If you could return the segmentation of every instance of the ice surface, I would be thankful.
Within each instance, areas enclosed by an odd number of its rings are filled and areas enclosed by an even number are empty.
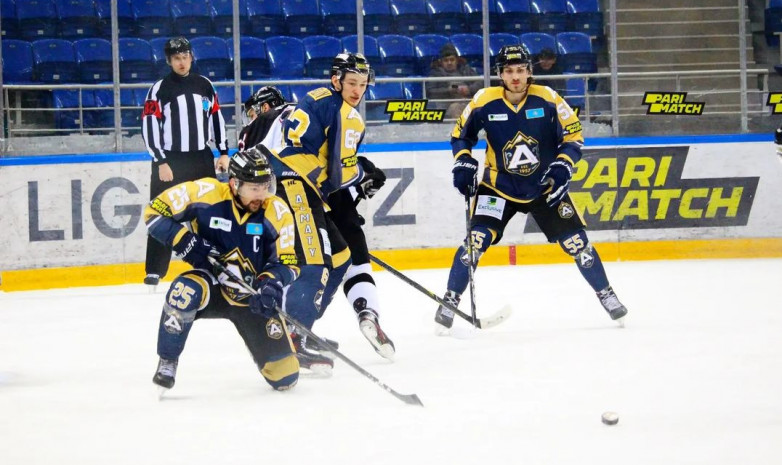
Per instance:
[[[481,267],[476,274],[478,313],[485,316],[510,302],[515,312],[503,325],[465,337],[435,337],[432,332],[436,304],[387,272],[376,273],[383,304],[381,323],[398,348],[395,364],[377,356],[359,332],[355,317],[341,295],[313,330],[340,342],[342,352],[400,393],[418,393],[426,408],[408,407],[339,361],[332,379],[301,378],[293,392],[276,393],[262,380],[234,328],[226,321],[198,320],[180,362],[176,386],[161,403],[151,380],[156,364],[155,341],[163,293],[151,294],[141,285],[10,293],[0,293],[0,464],[356,464],[700,464],[779,463],[782,452],[782,308],[779,297],[782,259],[606,263],[614,289],[629,311],[626,329],[617,329],[573,265]],[[406,273],[439,295],[444,290],[447,269]],[[602,412],[618,411],[620,424],[610,427],[600,423]],[[456,335],[470,335],[467,324],[457,319]],[[469,298],[460,307],[469,313]]]

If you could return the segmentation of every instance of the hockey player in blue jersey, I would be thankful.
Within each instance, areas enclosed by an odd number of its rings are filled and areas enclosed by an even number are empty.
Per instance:
[[[247,346],[261,374],[275,390],[284,390],[296,385],[299,373],[299,365],[294,353],[286,326],[276,310],[281,304],[284,287],[296,278],[298,270],[295,248],[296,235],[293,217],[286,203],[274,194],[275,178],[265,155],[253,148],[233,154],[229,162],[229,183],[222,183],[210,177],[180,184],[166,190],[150,202],[143,215],[150,235],[157,240],[172,247],[178,256],[195,268],[179,275],[171,284],[166,296],[159,325],[157,351],[160,358],[153,382],[165,390],[173,387],[179,359],[194,321],[203,318],[224,318],[232,322]],[[214,274],[209,257],[217,259],[227,268],[257,290],[259,294],[250,294],[224,274]]]
[[[532,65],[529,52],[524,45],[502,46],[495,67],[503,86],[485,88],[478,91],[460,116],[451,135],[451,142],[454,159],[453,184],[464,197],[476,197],[472,205],[471,234],[474,254],[473,267],[492,244],[498,243],[508,222],[517,212],[530,214],[550,242],[558,242],[565,252],[573,257],[580,272],[596,293],[602,305],[613,320],[620,320],[628,313],[610,286],[599,255],[590,242],[585,231],[585,224],[568,193],[573,165],[581,159],[583,140],[581,124],[567,103],[553,89],[533,84]],[[468,259],[465,242],[456,252],[450,272],[444,299],[457,307],[469,281]],[[477,179],[478,163],[471,154],[481,130],[485,130],[487,145],[483,175],[480,184]],[[453,323],[454,312],[440,305],[434,317],[440,333],[446,333]]]
[[[381,328],[378,319],[379,301],[369,262],[369,254],[359,214],[348,188],[357,188],[361,195],[371,196],[384,184],[386,175],[366,158],[357,154],[365,129],[364,121],[356,108],[370,85],[374,84],[374,73],[365,57],[361,54],[341,53],[334,58],[330,72],[331,88],[319,88],[308,93],[286,120],[283,131],[284,147],[274,151],[272,164],[297,220],[297,229],[305,255],[301,265],[323,266],[327,273],[322,281],[313,287],[320,312],[298,317],[299,321],[311,325],[321,314],[344,279],[343,289],[357,316],[360,329],[377,353],[390,360],[395,354],[394,344]]]

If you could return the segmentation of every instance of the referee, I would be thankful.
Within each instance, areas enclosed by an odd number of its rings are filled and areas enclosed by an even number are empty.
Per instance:
[[[147,94],[142,115],[142,135],[152,160],[150,188],[150,199],[154,199],[165,190],[177,184],[206,177],[216,177],[216,172],[213,152],[207,144],[212,136],[221,155],[217,161],[217,172],[227,171],[229,161],[225,125],[215,89],[209,79],[191,71],[193,60],[192,48],[189,41],[182,36],[167,40],[164,49],[168,65],[172,67],[172,72],[154,84]],[[144,284],[155,286],[167,273],[171,257],[171,249],[149,236],[147,243]]]

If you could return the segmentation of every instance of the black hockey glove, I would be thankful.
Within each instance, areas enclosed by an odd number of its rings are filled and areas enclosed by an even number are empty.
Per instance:
[[[363,156],[358,156],[358,162],[364,171],[364,176],[360,184],[360,196],[362,192],[366,198],[372,198],[385,183],[386,179],[386,176],[382,170],[376,167],[373,163]]]
[[[542,178],[539,184],[543,186],[550,186],[550,189],[544,193],[548,192],[546,198],[546,202],[549,207],[556,205],[562,200],[568,191],[570,181],[572,177],[572,165],[567,161],[559,159],[551,163]]]
[[[270,318],[276,315],[278,308],[282,305],[283,287],[280,281],[272,277],[266,276],[261,276],[255,287],[258,293],[250,296],[249,303],[249,307],[252,313],[261,315],[266,318]]]
[[[478,164],[477,160],[470,156],[465,154],[460,156],[456,159],[452,170],[453,176],[453,184],[462,195],[474,196],[477,190],[478,183],[477,178]]]
[[[183,261],[189,264],[194,268],[198,268],[211,270],[211,265],[208,260],[208,256],[217,257],[219,254],[208,241],[188,231],[184,235],[178,243],[172,247],[174,251]]]
[[[777,154],[780,158],[779,159],[781,163],[782,161],[782,127],[779,128],[775,130],[775,138],[776,150]]]

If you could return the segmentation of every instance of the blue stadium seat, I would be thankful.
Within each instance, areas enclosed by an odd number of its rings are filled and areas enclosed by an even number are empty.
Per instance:
[[[374,67],[380,63],[380,54],[376,39],[372,36],[364,35],[364,54],[372,67]],[[358,39],[356,35],[351,35],[342,38],[341,43],[344,52],[353,53],[358,53]]]
[[[462,8],[462,0],[426,0],[427,9],[430,16],[432,30],[442,34],[451,34],[464,32],[466,25],[466,18]]]
[[[395,32],[389,0],[364,0],[363,5],[364,27],[365,33],[371,34],[377,36],[384,34],[390,34]]]
[[[97,38],[88,38],[75,41],[73,45],[76,55],[76,59],[79,69],[79,81],[85,83],[95,83],[112,81],[112,48],[111,44],[108,40]]]
[[[153,55],[152,48],[148,42],[142,39],[136,38],[119,38],[119,59],[120,79],[124,82],[152,82],[159,78]]]
[[[568,26],[568,20],[566,0],[530,0],[530,7],[532,12],[535,17],[538,31],[553,34],[566,31]]]
[[[15,0],[0,0],[0,17],[2,18],[1,25],[0,34],[3,40],[10,39],[16,39],[20,38],[16,12]]]
[[[33,57],[31,44],[26,41],[11,39],[2,39],[2,70],[3,82],[6,84],[19,84],[30,83],[33,79]]]
[[[258,37],[264,38],[276,35],[286,35],[287,29],[280,2],[280,0],[247,0],[248,10],[248,14],[251,25],[252,35]]]
[[[325,86],[322,84],[312,83],[314,84],[304,84],[290,85],[290,93],[292,101],[301,101],[307,93],[315,89],[321,88]]]
[[[309,77],[318,78],[328,78],[330,75],[330,68],[334,58],[338,54],[342,52],[342,45],[339,39],[330,36],[318,35],[303,38],[306,62],[305,67],[305,75]]]
[[[241,51],[241,80],[255,80],[265,78],[271,75],[270,65],[265,43],[262,39],[251,37],[241,37],[240,43]],[[228,48],[229,58],[234,59],[233,39],[230,38],[225,40]]]
[[[54,38],[58,37],[58,28],[59,20],[57,16],[56,7],[53,0],[23,0],[16,3],[16,15],[20,38],[31,41],[39,39]]]
[[[593,73],[597,72],[596,56],[592,50],[590,37],[584,33],[576,32],[563,32],[556,35],[560,65],[564,73]]]
[[[586,93],[586,80],[582,78],[565,79],[565,89],[563,97],[571,107],[580,107],[581,111],[578,113],[583,113],[583,111],[586,99],[585,97]],[[563,74],[569,74],[568,72]]]
[[[520,36],[522,44],[526,46],[529,52],[533,55],[538,55],[544,48],[548,48],[556,53],[557,47],[556,38],[550,34],[530,32],[523,34]]]
[[[163,37],[161,38],[155,38],[150,40],[149,43],[151,47],[154,61],[155,73],[159,78],[171,72],[171,69],[167,62],[164,50],[166,42],[170,39]]]
[[[241,125],[241,117],[236,118],[236,114],[234,92],[234,86],[215,86],[216,91],[221,113],[227,125],[228,124],[236,124]]]
[[[214,10],[213,25],[215,35],[222,37],[231,37],[233,33],[233,0],[211,0],[211,5]],[[251,34],[251,25],[248,14],[247,0],[239,0],[239,21],[240,33],[242,36]]]
[[[477,34],[455,34],[450,37],[452,43],[455,47],[460,56],[464,58],[468,63],[472,67],[476,70],[478,74],[482,74],[483,70],[483,44],[482,37]]]
[[[462,8],[464,12],[467,27],[470,32],[481,34],[482,32],[482,23],[483,19],[482,12],[482,0],[462,0]],[[489,0],[489,22],[490,30],[498,30],[500,26],[499,17],[497,7],[495,0]]]
[[[78,79],[78,68],[73,47],[70,41],[59,39],[44,39],[32,42],[32,46],[34,65],[34,75],[37,81],[48,83],[65,83],[76,82]]]
[[[356,7],[354,2],[349,2],[342,0],[320,0],[320,9],[323,19],[323,33],[328,35],[341,36],[352,34],[356,34]]]
[[[318,35],[322,33],[322,17],[317,2],[310,0],[282,0],[281,2],[283,13],[286,19],[288,35],[299,37],[305,37],[311,35]]]
[[[415,82],[409,81],[411,82],[404,82],[403,84],[405,88],[406,92],[410,99],[423,99],[423,86],[422,82]]]
[[[604,29],[603,15],[600,9],[599,0],[567,0],[568,20],[568,31],[584,33],[599,40],[604,36],[603,27]]]
[[[413,41],[417,60],[417,72],[421,75],[430,75],[432,62],[439,59],[440,48],[449,42],[448,37],[438,34],[421,34],[413,37]]]
[[[417,63],[412,38],[394,34],[379,36],[377,40],[381,61],[375,68],[378,75],[402,77],[407,77],[416,73]]]
[[[388,115],[384,112],[386,103],[384,102],[390,99],[410,99],[409,94],[401,82],[387,82],[383,83],[378,83],[370,87],[366,96],[367,104],[367,112],[366,119],[371,121],[380,120],[388,120]],[[381,102],[372,102],[380,99]]]
[[[118,29],[119,37],[135,37],[135,20],[129,0],[117,0],[117,5]],[[95,4],[101,33],[100,34],[102,37],[111,38],[111,0],[95,0]]]
[[[782,0],[769,0],[768,6],[764,11],[764,25],[766,40],[767,44],[771,46],[779,46],[780,42],[779,35],[773,34],[776,32],[782,32]]]
[[[56,7],[58,14],[60,29],[60,34],[62,38],[71,40],[84,38],[97,37],[100,33],[100,27],[96,9],[93,0],[56,0]]]
[[[53,101],[53,107],[59,110],[54,112],[55,123],[56,129],[81,129],[86,127],[86,121],[89,110],[83,108],[95,106],[94,90],[74,90],[56,89],[52,91]],[[83,109],[81,116],[79,111],[80,101]]]
[[[195,70],[200,74],[214,81],[233,79],[233,67],[224,38],[212,36],[194,38],[190,41],[193,50]]]
[[[304,69],[305,59],[304,46],[301,40],[297,38],[288,36],[274,36],[266,39],[266,47],[273,77],[284,77],[299,78],[304,76]]]
[[[519,37],[515,35],[507,33],[491,33],[489,40],[490,64],[493,73],[494,64],[495,66],[496,56],[502,47],[508,45],[516,45],[521,43]],[[553,52],[555,49],[552,49]]]
[[[433,32],[429,16],[428,17],[426,6],[422,0],[390,0],[391,14],[394,21],[394,26],[397,34],[410,36]]]
[[[534,19],[530,5],[529,0],[497,0],[496,5],[498,17],[498,27],[491,28],[493,32],[502,32],[519,34],[534,31]]]
[[[138,37],[148,39],[159,37],[169,37],[173,35],[173,31],[169,0],[131,0],[131,6],[135,20],[135,32]]]
[[[208,0],[174,0],[171,4],[171,12],[173,31],[175,35],[180,35],[188,37],[207,36],[212,35],[212,18],[214,14],[214,10]]]
[[[276,86],[275,86],[280,92],[283,96],[286,102],[294,102],[293,98],[292,98],[289,85],[278,85]],[[257,90],[257,88],[254,88],[253,91]]]
[[[136,133],[140,131],[142,111],[147,89],[120,89],[120,105],[121,123],[123,130],[129,130]],[[89,112],[85,112],[85,126],[95,128],[113,128],[114,124],[114,114],[113,110],[114,100],[114,93],[112,89],[96,89],[94,92],[94,105],[100,109]]]

